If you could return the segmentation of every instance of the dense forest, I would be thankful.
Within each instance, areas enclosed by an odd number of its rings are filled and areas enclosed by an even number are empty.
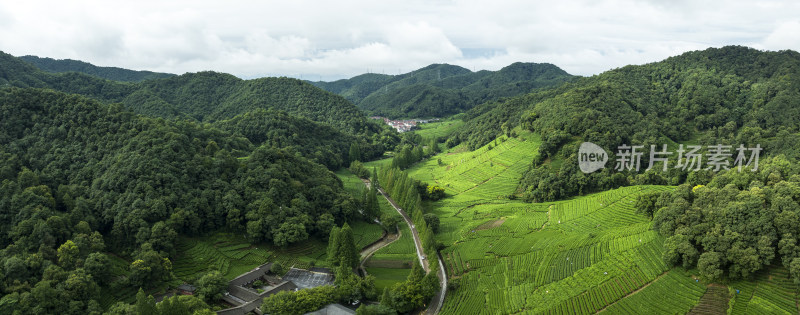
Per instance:
[[[53,73],[74,72],[78,72],[91,75],[110,80],[126,82],[137,82],[174,76],[174,74],[153,72],[151,71],[137,71],[114,67],[101,67],[82,61],[67,59],[62,60],[44,57],[46,58],[27,55],[19,58],[35,66],[44,71]]]
[[[760,270],[772,264],[781,264],[787,268],[795,281],[800,281],[800,248],[796,242],[800,232],[800,166],[780,155],[763,162],[758,172],[732,170],[716,175],[708,184],[683,184],[673,191],[650,196],[640,196],[638,208],[654,216],[654,228],[666,237],[664,259],[669,264],[698,269],[701,276],[710,281],[716,281],[724,278],[733,279],[747,279]]]
[[[273,123],[254,121],[255,116],[239,117],[233,122],[221,122],[240,115],[260,110],[285,112],[284,120],[291,120],[295,127],[301,124],[307,129],[334,135],[323,129],[326,125],[344,135],[329,143],[322,143],[319,139],[312,143],[304,142],[293,145],[308,157],[334,169],[350,163],[346,152],[338,150],[335,143],[343,141],[358,142],[364,155],[360,160],[369,160],[381,156],[385,150],[392,150],[399,140],[394,132],[387,126],[368,119],[359,109],[342,97],[321,90],[305,82],[287,78],[265,78],[253,80],[242,80],[232,75],[212,72],[191,73],[138,83],[129,83],[107,80],[76,72],[53,74],[44,72],[18,58],[0,52],[0,86],[47,88],[67,93],[79,94],[109,103],[121,103],[128,109],[138,114],[169,119],[183,119],[201,122],[219,123],[258,142],[257,138],[272,139],[270,143],[275,144],[275,136],[262,135],[256,136],[252,134],[257,127],[280,127],[274,125],[275,119],[263,114],[250,114],[266,119],[271,119]],[[277,147],[283,148],[287,146],[285,141]],[[273,133],[282,131],[263,131]]]
[[[434,64],[410,73],[395,75],[365,74],[348,79],[331,82],[311,82],[316,86],[343,96],[370,114],[393,118],[403,117],[418,118],[443,117],[463,112],[487,101],[527,93],[535,89],[556,86],[564,82],[570,81],[573,77],[552,64],[519,63],[517,62],[498,71],[484,71],[473,72],[462,67],[444,64]]]
[[[5,294],[3,305],[27,313],[50,313],[67,309],[66,301],[71,301],[69,313],[85,313],[92,305],[96,287],[128,285],[149,287],[156,284],[169,275],[169,261],[175,254],[174,242],[177,234],[196,235],[222,228],[243,231],[250,239],[285,246],[312,237],[326,237],[332,227],[357,217],[358,201],[343,191],[340,181],[324,167],[286,149],[275,147],[280,140],[273,138],[263,145],[253,144],[249,139],[209,125],[186,121],[172,121],[135,115],[118,105],[105,105],[91,99],[42,89],[12,88],[0,89],[0,155],[3,161],[0,171],[0,242],[3,248],[0,263],[3,276],[0,288]],[[133,260],[131,278],[111,280],[102,265],[104,252],[113,252]],[[61,276],[82,282],[79,293],[69,286],[72,282],[56,281]]]

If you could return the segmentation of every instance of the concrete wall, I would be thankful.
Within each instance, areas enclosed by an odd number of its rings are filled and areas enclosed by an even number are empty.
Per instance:
[[[217,314],[226,315],[243,315],[253,311],[261,315],[260,307],[264,298],[282,291],[292,291],[297,288],[295,284],[290,281],[285,281],[268,291],[263,292],[260,294],[253,294],[255,295],[252,300],[242,305],[233,308],[217,311]],[[247,293],[242,293],[249,291],[241,287],[237,287],[243,291],[236,291],[242,294],[249,294]],[[233,295],[242,298],[242,297],[229,291]]]
[[[250,290],[247,288],[236,286],[231,285],[230,287],[229,285],[228,291],[231,295],[235,296],[245,301],[251,301],[258,298],[258,294],[256,291]]]
[[[270,270],[272,263],[266,263],[258,267],[257,267],[249,272],[241,275],[230,281],[230,286],[244,286],[264,276]]]

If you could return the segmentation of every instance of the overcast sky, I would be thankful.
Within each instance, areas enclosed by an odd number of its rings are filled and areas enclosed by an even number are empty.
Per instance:
[[[419,1],[413,0],[391,1],[305,1],[301,0],[259,1],[25,1],[0,2],[0,50],[16,56],[27,55],[88,61],[96,65],[176,73],[210,70],[230,73],[245,78],[268,76],[289,76],[312,80],[346,78],[369,71],[390,74],[405,73],[432,63],[456,64],[472,70],[496,70],[516,61],[553,63],[572,74],[591,75],[625,65],[654,62],[687,51],[727,45],[743,45],[766,50],[800,49],[800,4],[796,1],[660,1],[503,1]]]

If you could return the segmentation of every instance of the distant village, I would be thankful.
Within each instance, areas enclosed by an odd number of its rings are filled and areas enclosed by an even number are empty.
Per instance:
[[[427,119],[422,119],[400,120],[391,120],[387,118],[379,116],[375,116],[371,117],[371,119],[383,120],[387,124],[394,128],[401,133],[416,129],[419,123],[421,124],[439,120],[439,118]]]

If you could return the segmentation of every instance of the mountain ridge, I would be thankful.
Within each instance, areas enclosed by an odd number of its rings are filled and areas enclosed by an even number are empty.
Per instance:
[[[117,67],[110,67],[96,66],[90,63],[78,60],[68,59],[57,59],[46,57],[41,57],[30,55],[17,57],[44,71],[53,73],[74,72],[78,72],[95,76],[100,78],[125,82],[138,82],[155,79],[170,77],[176,74],[164,73],[142,70],[133,70]]]
[[[482,70],[474,72],[460,66],[445,64],[434,64],[403,74],[396,75],[364,74],[351,78],[329,82],[310,82],[316,86],[343,96],[370,114],[386,116],[391,118],[406,117],[426,118],[447,116],[463,112],[485,102],[505,97],[515,96],[535,89],[555,86],[575,78],[556,66],[548,63],[528,63],[516,62],[497,71]]]

